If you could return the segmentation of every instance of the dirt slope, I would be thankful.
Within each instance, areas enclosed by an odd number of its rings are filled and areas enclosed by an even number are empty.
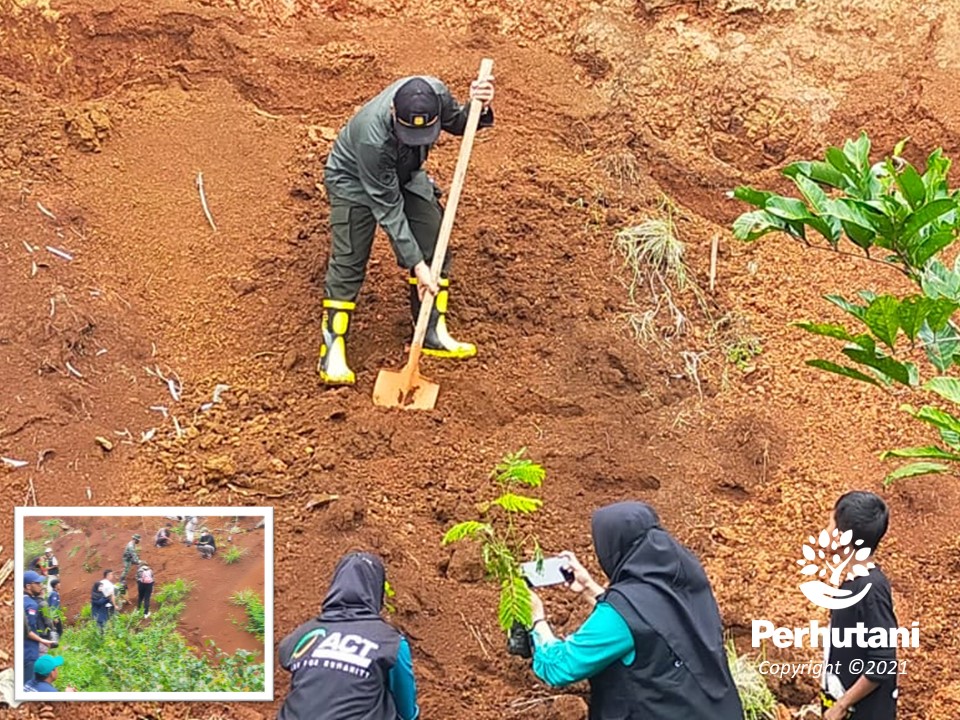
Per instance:
[[[384,554],[397,594],[397,622],[413,639],[424,717],[503,718],[511,701],[539,692],[522,663],[504,657],[493,613],[494,589],[449,579],[441,532],[487,495],[485,476],[500,455],[524,445],[549,469],[540,539],[550,549],[569,547],[589,557],[589,509],[608,501],[638,497],[656,504],[666,524],[703,557],[729,627],[741,635],[758,616],[793,625],[812,619],[794,572],[802,537],[821,526],[836,495],[852,487],[876,488],[885,471],[878,450],[923,437],[897,411],[899,400],[814,375],[801,365],[819,346],[786,325],[824,312],[818,294],[836,290],[846,274],[889,284],[854,262],[806,254],[782,244],[735,246],[725,228],[740,208],[722,194],[738,182],[776,183],[776,167],[866,128],[884,148],[910,134],[919,154],[937,144],[960,156],[960,110],[954,91],[958,3],[748,0],[571,3],[531,2],[427,3],[214,1],[14,3],[0,0],[0,248],[0,385],[13,400],[0,404],[0,454],[33,463],[4,476],[6,506],[23,502],[31,478],[42,504],[98,504],[274,504],[277,509],[277,638],[317,610],[333,562],[348,548],[364,546]],[[430,71],[462,94],[483,55],[497,59],[497,128],[479,137],[456,232],[454,320],[461,335],[480,344],[481,356],[461,365],[427,364],[443,391],[436,411],[416,415],[382,412],[368,400],[377,368],[399,365],[409,325],[403,280],[382,237],[360,302],[350,351],[361,380],[355,389],[323,391],[314,376],[327,236],[320,181],[330,136],[359,105],[397,75]],[[956,564],[957,487],[915,482],[888,493],[895,520],[883,555],[901,621],[922,620],[924,648],[912,654],[901,697],[904,718],[946,719],[957,715],[957,583],[946,570]],[[691,315],[692,331],[666,350],[638,346],[624,326],[627,297],[609,247],[614,230],[654,213],[664,193],[672,199],[693,270],[705,286],[710,238],[720,234],[719,293]],[[764,339],[749,376],[727,365],[711,338],[728,312],[736,328]],[[271,717],[287,685],[281,670],[274,706],[163,706],[163,717]],[[159,708],[144,705],[56,707],[59,718],[160,716]],[[431,158],[440,183],[450,182],[457,144],[446,140]],[[581,616],[566,597],[549,598],[551,613],[574,628]],[[810,700],[813,684],[779,686],[780,698],[795,707]],[[701,353],[700,390],[685,373],[680,351]],[[200,171],[218,233],[203,217],[195,182]],[[183,382],[181,402],[147,368]],[[221,404],[199,413],[217,384],[229,384]],[[305,509],[309,501],[327,492],[341,497],[325,508]],[[11,519],[0,512],[5,547],[12,541]],[[117,442],[109,453],[94,443],[99,434]],[[68,251],[72,262],[48,252],[45,245]],[[548,703],[527,714],[549,717]]]

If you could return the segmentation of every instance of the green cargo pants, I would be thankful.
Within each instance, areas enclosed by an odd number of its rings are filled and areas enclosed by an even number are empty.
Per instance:
[[[377,224],[372,212],[365,206],[331,196],[330,220],[332,235],[332,246],[325,281],[325,297],[336,300],[354,302],[358,296],[365,277]],[[431,263],[441,224],[443,212],[436,198],[428,200],[419,195],[403,190],[404,213],[427,264]],[[450,256],[448,252],[442,271],[443,276],[447,275],[450,263]]]

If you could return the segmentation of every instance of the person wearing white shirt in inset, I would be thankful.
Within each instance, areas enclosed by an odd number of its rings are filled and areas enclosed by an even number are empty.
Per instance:
[[[192,546],[194,542],[194,535],[199,524],[199,518],[195,516],[187,517],[187,521],[185,525],[185,545]]]

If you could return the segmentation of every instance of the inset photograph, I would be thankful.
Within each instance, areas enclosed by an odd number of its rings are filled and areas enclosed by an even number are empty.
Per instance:
[[[273,695],[272,648],[273,508],[196,507],[192,508],[32,508],[16,508],[17,582],[24,589],[16,610],[16,700],[45,700],[235,700],[271,700]]]

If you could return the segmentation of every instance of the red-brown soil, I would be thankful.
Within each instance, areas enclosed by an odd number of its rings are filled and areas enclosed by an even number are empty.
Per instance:
[[[741,207],[723,194],[738,183],[779,184],[778,167],[867,129],[884,151],[909,134],[914,161],[937,145],[960,157],[959,3],[843,0],[663,0],[420,2],[268,0],[0,0],[0,388],[0,453],[33,463],[3,476],[6,507],[24,502],[32,478],[40,504],[94,504],[273,504],[276,508],[276,634],[278,639],[317,610],[334,562],[347,548],[366,547],[384,554],[397,595],[395,620],[412,639],[424,718],[511,717],[510,702],[543,693],[523,662],[505,656],[494,616],[496,588],[446,577],[450,553],[438,544],[443,531],[490,494],[486,476],[497,458],[524,445],[548,470],[538,531],[547,550],[575,549],[591,564],[588,514],[598,505],[623,498],[642,498],[660,509],[664,523],[703,557],[729,629],[742,639],[754,617],[791,625],[826,619],[799,594],[796,561],[803,537],[824,525],[835,497],[850,487],[880,489],[882,449],[926,438],[898,409],[901,399],[816,374],[802,360],[829,347],[787,325],[828,312],[818,296],[850,285],[893,289],[897,281],[855,261],[809,252],[774,239],[751,246],[735,244],[727,228]],[[402,74],[429,71],[463,94],[483,55],[497,60],[497,127],[478,138],[455,233],[454,328],[481,348],[478,359],[455,366],[428,361],[424,369],[443,387],[436,411],[405,414],[375,409],[369,399],[377,369],[400,366],[409,325],[403,275],[381,239],[357,313],[350,351],[360,379],[356,389],[324,390],[314,374],[328,233],[320,181],[330,136],[365,99]],[[949,479],[906,482],[886,492],[894,519],[881,554],[902,623],[921,620],[923,648],[909,652],[901,717],[948,720],[960,711],[957,485]],[[666,194],[696,277],[706,287],[710,239],[721,237],[718,288],[705,313],[690,306],[690,332],[667,347],[640,346],[626,329],[627,296],[611,245],[615,229],[653,215]],[[273,705],[164,705],[163,718],[271,718],[282,701],[288,678],[278,670]],[[714,329],[725,315],[736,333],[760,336],[763,348],[748,375],[726,363]],[[49,717],[161,717],[159,705],[57,706]],[[775,687],[780,700],[795,709],[811,700],[815,683],[807,678]],[[583,616],[567,597],[548,594],[549,613],[570,631]],[[458,145],[448,139],[431,158],[432,173],[448,184]],[[680,351],[701,353],[702,394],[685,373]],[[218,233],[207,226],[194,182],[200,170]],[[183,380],[181,403],[145,367]],[[198,412],[220,382],[232,387],[212,411]],[[12,545],[12,513],[0,514],[3,546]],[[530,717],[552,717],[550,702],[524,711]],[[323,493],[341,496],[325,507],[306,507]],[[47,244],[74,254],[69,263],[43,249]],[[93,440],[100,434],[117,443],[106,453]],[[154,410],[166,406],[184,432]],[[2,604],[0,617],[9,629],[13,610]]]
[[[153,543],[154,534],[164,521],[157,517],[104,517],[62,517],[72,530],[48,543],[60,563],[60,589],[67,627],[75,621],[82,607],[90,602],[91,587],[105,569],[114,569],[118,579],[123,570],[122,553],[133,532],[141,535],[140,558],[154,571],[155,589],[151,604],[156,608],[156,592],[165,584],[181,578],[193,584],[178,625],[189,645],[202,652],[208,639],[214,641],[219,649],[232,654],[238,649],[245,649],[263,657],[263,642],[243,629],[247,621],[244,611],[229,600],[234,593],[251,589],[262,598],[264,594],[264,553],[263,530],[252,530],[257,519],[242,518],[239,533],[232,534],[233,519],[209,517],[205,523],[219,540],[218,554],[210,560],[202,560],[196,549],[177,542],[165,548],[157,548]],[[136,567],[129,570],[127,602],[121,611],[127,612],[135,609],[137,600]],[[25,537],[42,541],[46,537],[38,522],[44,518],[31,517],[25,520]],[[242,548],[244,553],[239,561],[229,565],[223,562],[222,555],[232,545]]]

